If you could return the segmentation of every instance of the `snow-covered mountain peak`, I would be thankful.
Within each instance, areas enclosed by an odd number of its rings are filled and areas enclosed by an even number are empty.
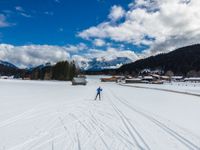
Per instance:
[[[97,71],[105,69],[112,69],[119,68],[121,65],[131,63],[132,61],[132,60],[126,57],[117,57],[113,59],[109,60],[108,60],[103,57],[99,58],[94,58],[92,59],[88,62],[82,63],[87,67],[83,68],[82,66],[82,69],[86,70]]]

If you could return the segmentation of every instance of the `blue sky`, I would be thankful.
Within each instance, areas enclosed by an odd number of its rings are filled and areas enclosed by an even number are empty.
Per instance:
[[[15,64],[20,67],[26,67],[39,65],[43,63],[50,62],[55,63],[62,60],[74,60],[81,64],[95,58],[99,60],[112,60],[118,57],[127,57],[133,61],[156,54],[168,52],[180,47],[198,43],[200,38],[200,1],[194,0],[104,0],[18,0],[0,0],[0,60],[8,61]]]
[[[52,0],[4,0],[0,2],[0,9],[2,13],[8,16],[8,21],[14,25],[12,27],[8,28],[1,29],[1,33],[3,34],[3,38],[1,40],[2,43],[8,43],[16,45],[23,45],[32,43],[35,44],[63,45],[70,44],[74,44],[78,43],[83,39],[77,38],[76,34],[81,31],[93,25],[97,25],[106,19],[111,7],[114,5],[119,5],[127,7],[131,0],[68,0],[58,0],[60,1]],[[26,14],[27,16],[20,14],[22,13]]]

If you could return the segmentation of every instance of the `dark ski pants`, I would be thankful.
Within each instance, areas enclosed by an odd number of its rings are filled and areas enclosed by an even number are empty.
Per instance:
[[[95,100],[96,100],[98,96],[100,101],[101,100],[101,96],[100,93],[97,93],[96,98],[95,96]]]

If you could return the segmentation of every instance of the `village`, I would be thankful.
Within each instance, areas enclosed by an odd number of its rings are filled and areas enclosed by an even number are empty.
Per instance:
[[[163,71],[159,70],[142,69],[138,74],[138,75],[131,76],[133,75],[112,75],[114,76],[105,75],[105,77],[100,78],[101,82],[112,82],[128,84],[161,84],[175,82],[181,82],[200,83],[200,77],[178,76],[172,74],[174,73],[168,72],[164,74],[163,75]],[[73,84],[71,85],[87,85],[87,75],[81,74],[82,75],[78,75],[72,79],[71,83]],[[13,76],[0,76],[0,79],[20,80],[30,80],[32,79],[27,77],[25,78],[16,78]]]
[[[127,76],[114,76],[105,78],[101,78],[101,81],[104,82],[119,82],[129,84],[143,83],[144,84],[161,84],[173,82],[186,82],[199,83],[200,81],[200,77],[192,77],[176,76],[174,75],[170,72],[168,72],[164,75],[162,71],[158,70],[143,69],[137,76],[125,75]]]

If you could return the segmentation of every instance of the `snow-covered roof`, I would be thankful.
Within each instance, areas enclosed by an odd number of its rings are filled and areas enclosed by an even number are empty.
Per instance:
[[[171,79],[183,79],[183,76],[172,76]]]
[[[126,79],[126,81],[141,81],[141,79],[139,78],[134,78],[130,79]]]
[[[186,78],[183,80],[188,81],[200,81],[200,77],[193,77],[189,78]]]
[[[169,79],[171,77],[167,76],[161,76],[162,79]]]
[[[150,75],[153,77],[160,78],[160,75],[154,74]]]
[[[13,79],[15,77],[13,76],[0,76],[0,79]]]
[[[75,77],[74,79],[73,77],[73,82],[78,83],[86,83],[86,82],[85,78],[83,78]]]
[[[153,79],[153,77],[151,76],[144,76],[143,79]]]

